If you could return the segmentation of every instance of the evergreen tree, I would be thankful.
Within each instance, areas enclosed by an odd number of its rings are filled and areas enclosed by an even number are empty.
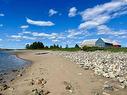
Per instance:
[[[66,45],[66,48],[68,48],[68,45]]]
[[[29,49],[30,47],[28,43],[26,46],[26,49]]]
[[[32,44],[28,45],[27,43],[26,48],[27,49],[44,49],[44,44],[41,42],[33,42]]]
[[[46,46],[45,45],[45,49],[48,49],[50,47]]]
[[[62,49],[62,46],[59,47]]]
[[[80,48],[78,44],[77,45],[76,43],[75,48]]]

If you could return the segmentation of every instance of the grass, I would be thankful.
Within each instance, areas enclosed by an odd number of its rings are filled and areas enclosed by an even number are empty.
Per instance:
[[[83,47],[83,51],[98,51],[96,50],[100,51],[104,51],[117,52],[127,52],[127,48],[122,48],[124,47],[118,48],[113,47],[107,48],[95,47]]]
[[[93,47],[88,47],[84,46],[86,47],[81,48],[83,49],[79,48],[54,48],[40,49],[30,49],[33,50],[46,50],[59,51],[70,51],[68,52],[81,51],[81,50],[84,51],[88,52],[97,51],[104,51],[117,52],[127,52],[127,48],[122,48],[124,47],[118,48],[113,47],[107,48]]]

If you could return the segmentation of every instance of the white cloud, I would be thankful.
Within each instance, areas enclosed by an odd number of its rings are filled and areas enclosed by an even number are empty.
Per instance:
[[[34,37],[26,36],[22,36],[23,39],[32,40],[36,40],[38,38]]]
[[[84,29],[96,27],[100,25],[102,25],[106,23],[112,19],[117,17],[121,15],[127,14],[127,1],[123,0],[123,1],[118,0],[116,1],[112,1],[108,3],[106,3],[102,5],[98,5],[92,8],[89,8],[84,11],[80,13],[84,22],[79,25],[79,29]]]
[[[1,39],[0,39],[1,42],[3,40]]]
[[[68,16],[71,17],[73,17],[77,15],[77,11],[76,7],[71,7],[73,8],[70,8]]]
[[[36,37],[45,37],[49,39],[54,39],[58,37],[58,34],[56,33],[52,33],[50,34],[44,33],[32,32],[32,35]]]
[[[107,35],[120,36],[122,36],[127,35],[127,30],[123,30],[115,31],[111,29],[105,25],[102,25],[97,27],[98,33],[96,34],[100,35],[104,34]]]
[[[36,40],[38,38],[27,36],[15,35],[11,35],[10,38],[13,40],[17,41],[24,40],[24,39],[27,40]]]
[[[55,40],[57,39],[51,41],[54,43],[59,42],[59,40]]]
[[[49,16],[52,16],[58,13],[58,11],[53,10],[55,9],[50,9],[49,12]]]
[[[0,24],[0,27],[3,27],[3,24]]]
[[[28,18],[27,19],[27,23],[38,26],[54,26],[55,24],[53,22],[49,21],[35,21]]]
[[[22,34],[31,34],[31,32],[29,31],[23,31]]]
[[[76,39],[80,36],[86,36],[87,35],[87,31],[80,30],[76,29],[70,29],[67,31],[68,35],[67,33],[67,38],[71,38],[72,39],[76,38]]]
[[[6,16],[2,13],[0,13],[0,16]]]
[[[21,29],[25,29],[29,28],[29,25],[24,25],[20,26]]]

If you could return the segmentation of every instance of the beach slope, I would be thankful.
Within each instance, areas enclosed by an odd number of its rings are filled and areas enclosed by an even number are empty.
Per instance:
[[[100,95],[96,93],[101,93],[101,90],[103,86],[104,80],[100,79],[94,75],[92,71],[88,70],[81,69],[79,66],[70,61],[59,56],[54,55],[49,52],[41,51],[27,51],[26,53],[22,53],[18,55],[21,58],[32,61],[34,63],[24,71],[22,75],[17,76],[17,78],[13,81],[11,82],[10,87],[10,88],[4,91],[4,95]]]

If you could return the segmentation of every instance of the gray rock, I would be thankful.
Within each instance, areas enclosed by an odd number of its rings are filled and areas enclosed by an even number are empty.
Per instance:
[[[114,89],[112,85],[108,84],[104,84],[103,87],[104,90],[108,90],[113,91]]]
[[[123,83],[125,80],[125,78],[123,77],[118,77],[119,82]]]

